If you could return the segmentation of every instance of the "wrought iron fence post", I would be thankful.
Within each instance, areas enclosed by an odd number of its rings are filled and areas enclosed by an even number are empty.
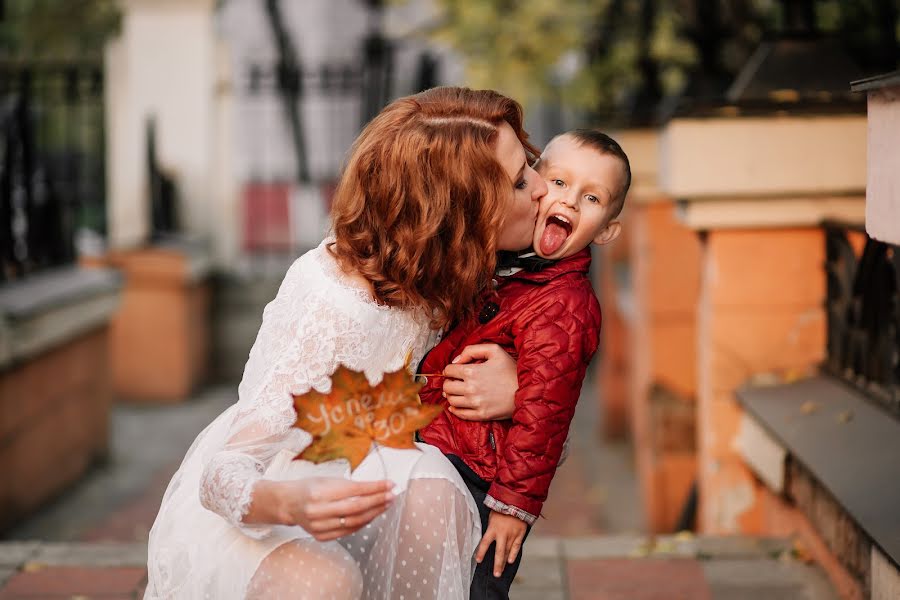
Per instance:
[[[76,257],[75,238],[78,228],[86,224],[80,214],[92,205],[98,214],[103,212],[103,164],[102,130],[92,138],[85,133],[97,128],[102,129],[102,119],[88,122],[84,112],[93,108],[102,116],[102,72],[96,64],[81,62],[0,61],[0,282],[21,278],[33,272],[74,261]],[[91,85],[82,86],[85,72]]]

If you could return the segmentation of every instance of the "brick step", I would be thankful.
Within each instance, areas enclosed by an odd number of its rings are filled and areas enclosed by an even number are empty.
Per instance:
[[[770,600],[800,599],[834,600],[838,598],[820,569],[803,561],[789,540],[745,537],[698,537],[687,535],[650,537],[625,535],[573,537],[536,536],[528,541],[521,569],[513,587],[512,596],[518,599],[625,600],[737,600],[763,598]],[[77,596],[96,596],[122,598],[140,598],[146,583],[146,545],[142,543],[68,543],[0,542],[0,600],[24,598],[67,599]]]

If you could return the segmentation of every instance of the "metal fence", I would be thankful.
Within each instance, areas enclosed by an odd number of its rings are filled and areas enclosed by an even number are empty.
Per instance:
[[[863,230],[830,225],[826,229],[826,262],[827,284],[828,352],[826,367],[828,371],[860,389],[880,403],[894,414],[900,417],[900,248],[869,238]]]
[[[383,104],[384,98],[373,96],[367,70],[361,62],[325,64],[318,67],[290,68],[280,63],[251,62],[240,71],[235,97],[237,131],[236,158],[237,177],[242,186],[242,249],[248,255],[294,254],[319,242],[327,225],[327,217],[333,192],[347,153],[362,126]]]
[[[91,61],[43,62],[37,63],[0,61],[0,282],[15,280],[44,269],[75,261],[78,242],[105,234],[104,184],[103,73],[101,63]]]

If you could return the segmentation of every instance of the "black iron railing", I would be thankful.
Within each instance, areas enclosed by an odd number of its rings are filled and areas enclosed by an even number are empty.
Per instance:
[[[156,123],[154,117],[147,120],[146,131],[146,147],[148,194],[150,217],[151,240],[158,240],[179,232],[177,213],[178,209],[178,191],[174,178],[165,172],[159,163],[156,136]]]
[[[283,163],[289,158],[277,149],[287,142],[293,158],[290,178],[303,183],[315,182],[336,177],[346,153],[365,121],[368,113],[381,109],[366,106],[370,100],[364,68],[359,63],[347,62],[301,68],[280,63],[273,64],[255,63],[249,64],[240,78],[238,108],[251,111],[238,117],[255,122],[254,127],[246,129],[243,143],[258,150],[248,157],[254,179],[268,180],[285,178]]]
[[[104,185],[103,80],[101,64],[96,62],[25,63],[0,60],[0,282],[19,279],[33,272],[73,261],[76,255],[76,237],[82,235],[105,235]]]
[[[862,390],[896,415],[900,417],[900,284],[900,248],[867,237],[863,231],[829,224],[826,228],[827,312],[828,330],[826,369],[832,374],[841,378]]]

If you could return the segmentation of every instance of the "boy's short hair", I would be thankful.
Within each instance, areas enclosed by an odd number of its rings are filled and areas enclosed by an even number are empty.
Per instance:
[[[632,178],[629,158],[619,144],[609,136],[599,130],[582,128],[569,131],[562,135],[569,135],[581,144],[592,148],[603,154],[609,154],[621,160],[624,168],[624,182],[610,214],[610,219],[617,218],[624,206],[624,202],[631,183]]]

